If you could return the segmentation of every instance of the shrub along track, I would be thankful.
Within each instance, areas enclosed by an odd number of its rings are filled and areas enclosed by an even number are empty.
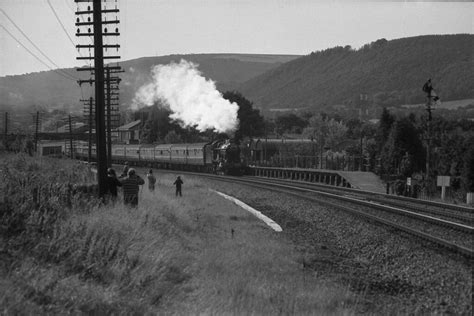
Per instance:
[[[471,261],[464,256],[434,247],[432,243],[419,239],[415,240],[404,232],[373,225],[343,212],[333,212],[338,206],[328,206],[320,201],[316,204],[306,195],[299,196],[293,191],[290,196],[274,189],[268,190],[268,185],[261,186],[262,190],[254,190],[256,184],[251,187],[240,178],[231,178],[204,176],[211,179],[210,186],[242,200],[271,218],[282,226],[284,235],[293,241],[301,254],[301,267],[328,280],[349,284],[351,290],[359,293],[360,301],[357,302],[357,310],[361,312],[390,313],[443,313],[470,314],[472,307],[471,299],[472,291]]]

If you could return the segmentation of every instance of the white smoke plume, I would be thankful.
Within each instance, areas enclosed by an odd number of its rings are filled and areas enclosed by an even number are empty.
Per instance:
[[[157,65],[152,68],[152,73],[153,81],[141,87],[136,94],[133,103],[132,108],[136,109],[144,105],[152,105],[155,101],[160,100],[172,111],[170,118],[177,121],[183,126],[187,127],[194,126],[200,131],[211,129],[217,132],[232,132],[237,128],[238,122],[237,116],[238,106],[236,103],[231,103],[222,97],[221,93],[217,90],[214,82],[203,77],[195,64],[182,59],[179,64],[173,63],[166,65]]]

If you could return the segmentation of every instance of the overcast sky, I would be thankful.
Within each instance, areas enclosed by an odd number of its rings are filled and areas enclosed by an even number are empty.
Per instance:
[[[472,1],[456,2],[373,1],[369,2],[353,1],[281,0],[107,0],[107,7],[111,8],[117,3],[119,10],[121,55],[122,61],[145,56],[198,53],[253,53],[276,54],[304,54],[340,45],[350,45],[355,48],[381,38],[391,39],[430,34],[441,34],[474,33],[474,5]],[[52,68],[57,68],[51,62],[61,67],[81,66],[85,63],[76,61],[77,52],[55,15],[53,8],[74,43],[80,42],[75,35],[75,15],[76,5],[73,0],[0,0],[0,76],[48,70],[49,68],[28,53],[8,32]],[[11,20],[48,56],[50,60],[43,56],[22,34],[14,25]]]

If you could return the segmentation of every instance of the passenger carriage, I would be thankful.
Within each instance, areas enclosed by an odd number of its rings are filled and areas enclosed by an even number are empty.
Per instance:
[[[154,161],[157,165],[158,167],[162,166],[166,168],[170,168],[168,166],[171,162],[171,145],[169,144],[159,144],[161,145],[156,145],[154,148]]]
[[[218,166],[222,167],[218,171],[225,173],[237,173],[241,171],[240,152],[238,146],[227,141],[220,140],[211,143],[173,144],[148,145],[130,144],[113,144],[111,149],[112,155],[112,162],[115,164],[123,164],[127,161],[132,165],[146,167],[211,172],[217,172]],[[89,151],[88,142],[79,142],[75,149],[76,157],[80,159],[87,160]],[[95,144],[91,149],[92,159],[96,161],[96,155]]]

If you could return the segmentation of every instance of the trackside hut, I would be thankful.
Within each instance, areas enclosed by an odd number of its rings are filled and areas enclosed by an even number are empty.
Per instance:
[[[116,140],[120,143],[131,144],[137,144],[140,142],[141,132],[140,134],[141,124],[141,120],[138,120],[134,121],[119,127],[115,130],[118,135],[118,139]]]
[[[40,156],[58,157],[62,157],[63,153],[65,153],[65,141],[56,141],[44,140],[40,140],[37,144],[37,155]]]

